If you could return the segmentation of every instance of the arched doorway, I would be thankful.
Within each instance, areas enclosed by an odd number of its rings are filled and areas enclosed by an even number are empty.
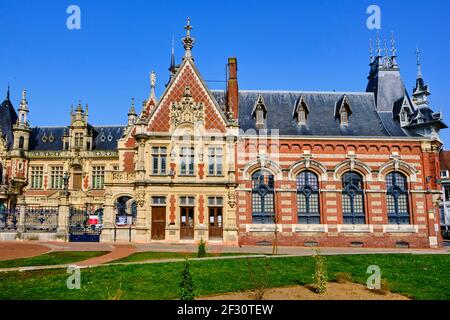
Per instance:
[[[137,216],[137,202],[131,197],[127,196],[123,196],[115,200],[114,206],[114,210],[116,217],[115,223],[117,227],[131,226],[135,225],[136,220]]]

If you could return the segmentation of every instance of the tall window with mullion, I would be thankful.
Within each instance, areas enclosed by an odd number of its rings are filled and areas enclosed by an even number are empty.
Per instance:
[[[363,179],[361,175],[355,172],[349,172],[343,175],[343,181],[342,201],[343,211],[343,220],[344,224],[365,224],[366,222],[364,204],[364,194]]]
[[[94,166],[92,169],[93,185],[93,189],[103,189],[104,187],[104,183],[105,167],[103,166]]]
[[[318,176],[314,173],[310,171],[305,171],[300,173],[297,177],[297,194],[298,216],[298,224],[321,224],[320,218],[319,189]]]
[[[410,216],[409,212],[407,179],[404,175],[398,172],[392,172],[386,176],[387,201],[387,205],[388,217],[389,224],[410,224]]]
[[[209,175],[215,175],[219,176],[223,174],[223,161],[222,148],[220,147],[209,147],[208,150],[208,171]]]
[[[269,224],[274,223],[275,211],[275,203],[274,180],[274,176],[269,172],[265,170],[261,170],[256,172],[252,176],[252,211],[253,223],[265,224]]]
[[[63,167],[61,166],[54,166],[56,167],[51,167],[51,188],[54,189],[62,189],[63,187]]]
[[[181,147],[180,152],[180,158],[181,162],[180,167],[180,174],[183,175],[194,175],[194,150],[196,150],[192,147]]]
[[[34,166],[32,167],[31,168],[31,188],[34,189],[42,189],[43,187],[43,166]]]
[[[152,171],[153,175],[164,175],[166,174],[167,152],[167,148],[165,147],[153,147],[152,150]]]

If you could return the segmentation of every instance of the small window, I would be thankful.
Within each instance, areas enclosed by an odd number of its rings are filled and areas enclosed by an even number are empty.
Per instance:
[[[153,175],[166,175],[167,165],[167,148],[165,147],[153,147],[152,150],[152,171]]]
[[[343,109],[340,114],[340,121],[341,125],[348,125],[348,114],[346,110],[344,109]]]
[[[208,206],[211,207],[219,207],[223,206],[223,198],[221,197],[209,197],[208,200]]]
[[[180,198],[180,205],[183,206],[194,206],[195,204],[195,197],[187,197],[185,196]]]
[[[213,175],[220,176],[223,174],[223,161],[222,148],[220,147],[210,147],[208,150],[208,171],[209,175]]]
[[[102,189],[104,188],[104,184],[105,168],[104,166],[95,166],[92,168],[93,188],[94,189]]]
[[[442,170],[441,173],[441,178],[448,178],[449,176],[449,171],[447,170]]]
[[[83,148],[83,142],[84,138],[83,137],[83,133],[75,133],[75,148]]]
[[[194,148],[192,147],[181,147],[180,154],[180,174],[183,175],[194,175]]]
[[[51,167],[51,189],[62,189],[64,181],[63,180],[64,173],[63,172],[63,167],[61,166],[57,166],[55,167]]]
[[[43,187],[43,170],[44,170],[43,166],[34,166],[32,167],[31,168],[31,188],[34,189],[42,189]]]
[[[166,197],[158,196],[154,197],[152,197],[152,201],[153,205],[166,205]]]

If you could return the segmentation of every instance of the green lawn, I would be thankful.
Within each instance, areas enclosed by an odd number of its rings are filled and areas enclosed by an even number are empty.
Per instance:
[[[26,272],[0,273],[0,299],[107,299],[113,297],[123,299],[176,299],[178,278],[183,263],[164,263],[160,264],[107,266],[81,270],[81,290],[69,290],[65,287],[68,276],[65,270],[53,270]],[[450,300],[450,273],[448,269],[450,262],[450,255],[355,255],[351,256],[327,256],[328,272],[332,281],[336,272],[350,272],[357,283],[365,283],[367,278],[366,271],[369,265],[380,265],[383,278],[387,279],[393,292],[400,293],[416,299],[433,299]],[[193,261],[191,270],[200,295],[205,295],[253,289],[254,285],[249,274],[248,258],[240,259]],[[271,273],[270,282],[271,287],[310,283],[314,268],[314,260],[310,257],[270,258]],[[260,274],[261,267],[264,262],[262,258],[251,259],[255,274]]]
[[[50,252],[42,255],[30,258],[11,260],[0,261],[0,268],[26,267],[37,266],[44,266],[53,265],[68,264],[78,262],[95,257],[96,257],[109,253],[107,252]]]
[[[116,260],[112,263],[133,262],[140,262],[153,260],[172,259],[196,258],[197,258],[197,253],[191,253],[169,252],[139,252],[122,259]],[[207,253],[205,257],[233,256],[248,255],[252,255],[254,254],[232,253]]]

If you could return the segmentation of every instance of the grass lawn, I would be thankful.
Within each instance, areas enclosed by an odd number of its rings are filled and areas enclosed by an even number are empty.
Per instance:
[[[164,263],[160,264],[107,266],[81,270],[81,290],[68,290],[66,286],[68,275],[65,270],[51,270],[27,272],[0,273],[0,299],[108,299],[112,297],[123,299],[177,299],[177,285],[182,263]],[[329,256],[327,260],[329,278],[333,281],[335,272],[350,272],[355,282],[364,284],[368,276],[366,272],[368,265],[380,265],[383,278],[387,279],[392,292],[403,294],[416,299],[433,299],[450,300],[450,273],[448,269],[450,262],[450,255],[399,255],[373,255]],[[192,261],[191,269],[200,296],[247,290],[254,288],[249,272],[249,259],[241,259]],[[271,273],[269,286],[274,287],[311,283],[315,263],[311,257],[270,258]],[[256,278],[264,262],[264,258],[253,258],[251,262]]]
[[[28,267],[31,266],[42,266],[53,265],[66,264],[78,262],[103,255],[109,252],[51,252],[49,253],[34,257],[21,259],[0,261],[0,268]]]
[[[169,252],[138,252],[122,259],[116,260],[111,263],[134,262],[140,262],[152,260],[173,259],[197,258],[197,253],[191,253]],[[232,253],[207,253],[205,257],[233,256],[252,255],[254,254]]]

